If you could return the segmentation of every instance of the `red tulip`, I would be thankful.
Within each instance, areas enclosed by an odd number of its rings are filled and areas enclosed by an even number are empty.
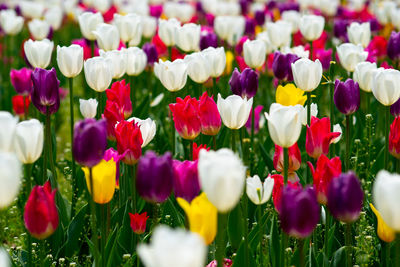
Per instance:
[[[396,117],[390,127],[389,140],[389,151],[392,155],[398,159],[400,159],[400,117]]]
[[[12,103],[13,109],[16,115],[23,116],[25,115],[25,111],[27,111],[29,110],[30,100],[29,96],[16,95],[12,97]]]
[[[55,202],[55,198],[56,190],[51,191],[51,186],[49,180],[42,186],[35,186],[32,190],[30,194],[27,202],[25,206],[24,217],[25,226],[32,236],[38,239],[44,239],[48,237],[54,233],[58,226],[59,220],[57,208]]]
[[[116,102],[113,102],[107,99],[106,104],[106,105],[103,116],[103,119],[105,119],[107,124],[107,138],[114,141],[115,139],[115,125],[119,122],[124,120],[124,115]]]
[[[326,156],[322,154],[318,159],[316,165],[316,169],[309,161],[308,164],[311,170],[313,178],[314,187],[317,193],[317,199],[320,204],[327,204],[327,190],[332,180],[340,175],[342,171],[342,166],[341,161],[339,157],[335,157],[330,159]]]
[[[200,98],[198,107],[201,125],[201,132],[206,135],[216,135],[219,131],[221,127],[221,118],[216,104],[212,97],[207,96],[209,95],[205,91],[202,96]]]
[[[278,213],[280,212],[281,205],[282,191],[284,187],[284,183],[283,176],[278,174],[273,174],[275,175],[270,175],[271,178],[274,179],[274,185],[272,195],[273,201],[275,208]],[[294,182],[291,182],[289,179],[288,181],[288,186],[294,188],[299,188],[302,186],[301,185],[298,181]]]
[[[189,95],[184,98],[186,99],[176,98],[177,103],[168,104],[172,113],[174,122],[175,124],[175,128],[181,137],[185,139],[192,140],[196,138],[200,134],[201,130],[201,123],[199,115],[199,104],[196,98],[191,98]]]
[[[141,133],[140,128],[134,121],[129,122],[127,121],[120,121],[115,128],[115,135],[117,143],[117,149],[119,154],[124,156],[123,157],[122,161],[127,164],[132,165],[136,163],[142,154],[142,150],[141,146],[143,142]]]
[[[199,155],[200,150],[202,149],[206,149],[208,151],[211,149],[207,147],[206,144],[203,144],[197,145],[194,141],[193,146],[193,161],[197,160]]]
[[[113,83],[111,87],[111,89],[107,89],[106,91],[107,99],[110,101],[117,103],[118,106],[120,110],[120,113],[124,114],[124,118],[128,118],[132,113],[132,103],[130,97],[130,85],[125,83],[125,80],[123,80],[118,82],[118,81]]]
[[[312,116],[310,126],[307,126],[306,141],[306,150],[308,155],[316,160],[322,154],[327,155],[329,152],[329,147],[332,142],[336,137],[340,136],[341,133],[337,132],[331,132],[330,127],[331,129],[330,118],[326,117],[319,119]]]
[[[298,146],[296,142],[295,144],[288,149],[289,158],[288,173],[292,173],[296,171],[300,168],[301,162],[301,154]],[[274,168],[279,172],[283,172],[284,166],[283,159],[284,157],[283,152],[283,148],[277,145],[275,145],[275,151],[273,160]]]
[[[131,227],[134,232],[134,233],[139,234],[139,235],[144,233],[146,229],[146,223],[149,216],[147,216],[147,212],[145,212],[141,214],[136,213],[136,214],[129,213],[131,223],[130,224]]]

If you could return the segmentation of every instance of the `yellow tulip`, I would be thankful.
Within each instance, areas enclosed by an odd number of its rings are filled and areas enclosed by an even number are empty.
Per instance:
[[[385,242],[389,243],[393,241],[395,239],[396,235],[395,231],[387,225],[381,216],[378,210],[370,203],[370,206],[377,218],[377,233],[379,238]]]
[[[115,161],[112,159],[108,161],[103,160],[98,164],[92,168],[93,187],[94,189],[92,193],[90,183],[89,172],[89,168],[86,167],[82,168],[85,174],[87,186],[92,196],[94,201],[99,204],[105,204],[111,201],[113,197],[115,191],[116,181],[116,176],[117,166]]]
[[[287,106],[293,106],[297,104],[301,105],[303,106],[307,99],[308,98],[304,95],[304,91],[298,88],[297,88],[294,84],[290,83],[283,86],[279,85],[276,91],[276,102],[282,105]]]
[[[204,238],[207,245],[212,243],[216,235],[217,231],[217,209],[209,200],[204,192],[192,200],[190,204],[186,200],[181,198],[177,198],[177,202],[182,208],[185,212],[189,221],[190,231],[197,233]]]
[[[226,50],[226,62],[225,73],[226,75],[230,75],[232,71],[232,63],[234,59],[234,56],[232,52],[228,50],[227,52]]]

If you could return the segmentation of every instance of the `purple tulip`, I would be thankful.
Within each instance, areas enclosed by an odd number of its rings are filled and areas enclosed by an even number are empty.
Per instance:
[[[242,14],[245,15],[248,13],[248,9],[250,2],[249,0],[239,0],[239,3],[241,7]]]
[[[203,50],[209,47],[212,47],[217,48],[218,44],[218,41],[217,36],[215,33],[211,32],[203,31],[200,36],[200,41],[199,46],[200,44],[200,50]]]
[[[175,197],[179,197],[184,199],[188,201],[189,203],[199,194],[200,190],[199,178],[198,176],[197,161],[185,161],[181,162],[177,160],[173,160],[174,178],[174,182],[173,184]]]
[[[28,95],[31,93],[32,89],[32,80],[31,78],[32,70],[27,68],[23,68],[19,70],[13,69],[10,72],[10,74],[11,82],[15,89],[18,94],[23,95]]]
[[[289,53],[287,54],[282,54],[282,53],[278,51],[274,53],[274,57],[272,65],[273,72],[276,78],[280,80],[289,81],[287,82],[293,81],[293,76],[291,66],[292,62],[293,63],[300,58],[297,55]]]
[[[325,71],[329,69],[331,60],[332,60],[332,54],[333,50],[331,49],[326,50],[324,49],[317,49],[315,50],[314,59],[319,59],[322,65],[323,69]]]
[[[254,20],[251,18],[246,18],[245,23],[245,32],[244,30],[245,35],[251,36],[255,34],[255,28],[256,24]]]
[[[172,190],[173,186],[173,171],[172,156],[170,152],[168,152],[161,156],[157,156],[155,152],[149,150],[146,154],[139,159],[137,170],[136,185],[139,195],[147,201],[155,203],[160,203],[166,201],[170,194]]]
[[[104,157],[107,146],[107,135],[106,122],[103,120],[96,121],[95,119],[85,119],[76,123],[74,128],[74,132],[73,153],[75,160],[81,165],[89,167],[93,167],[99,163]]]
[[[352,114],[358,110],[360,106],[360,92],[358,83],[351,79],[347,79],[344,83],[337,79],[335,82],[334,97],[334,102],[338,110],[343,114],[348,115]]]
[[[333,32],[335,37],[341,39],[342,41],[346,41],[348,40],[347,33],[347,28],[349,25],[350,24],[348,20],[340,19],[335,19],[334,21]]]
[[[400,59],[400,32],[397,33],[393,31],[394,32],[392,32],[387,45],[387,54],[389,58],[396,61]]]
[[[288,2],[279,2],[278,5],[277,3],[280,14],[284,13],[283,12],[292,10],[296,11],[300,11],[300,5],[298,3],[294,2],[286,1]]]
[[[256,10],[254,16],[255,21],[257,25],[264,25],[265,21],[265,14],[263,10]]]
[[[363,200],[364,196],[362,188],[360,183],[357,177],[354,172],[350,171],[342,174],[335,179],[333,179],[328,188],[327,196],[328,202],[328,207],[332,215],[337,219],[343,222],[348,223],[354,222],[359,217],[363,204]]]
[[[291,236],[298,238],[304,238],[310,235],[318,223],[320,216],[320,209],[315,192],[311,187],[306,187],[305,189],[299,188],[295,188],[286,186],[282,192],[280,215],[281,225],[284,232]]]
[[[53,68],[49,70],[37,68],[32,72],[31,77],[33,84],[33,89],[31,93],[31,98],[32,102],[37,109],[43,114],[49,113],[52,114],[58,111],[60,104],[59,86],[60,82],[57,78],[56,70]]]
[[[257,72],[249,68],[247,68],[241,73],[235,68],[229,81],[229,84],[233,93],[233,94],[241,96],[242,98],[247,97],[247,98],[251,98],[256,94],[258,87],[258,76]]]
[[[145,53],[147,57],[147,61],[149,65],[153,65],[156,62],[158,62],[158,53],[155,45],[151,43],[145,43],[142,48],[142,49]]]
[[[259,132],[260,124],[260,115],[263,108],[263,106],[262,105],[258,105],[258,106],[254,108],[256,109],[252,109],[249,115],[249,117],[245,125],[249,133],[251,133],[252,116],[252,112],[255,111],[254,118],[254,132],[257,133]]]
[[[394,103],[390,108],[390,110],[391,114],[395,117],[399,117],[400,115],[400,99]]]

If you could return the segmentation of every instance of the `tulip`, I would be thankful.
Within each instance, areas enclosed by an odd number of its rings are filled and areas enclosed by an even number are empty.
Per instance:
[[[243,49],[244,59],[247,65],[252,68],[258,68],[264,65],[265,61],[266,51],[267,53],[266,48],[264,42],[260,40],[254,40],[252,41],[248,40],[243,44]]]
[[[80,164],[86,166],[90,168],[98,164],[102,159],[104,155],[107,145],[107,141],[106,122],[103,120],[97,121],[93,119],[85,119],[80,121],[75,124],[74,131],[73,154],[76,161]]]
[[[52,190],[49,180],[42,186],[37,185],[33,188],[26,203],[24,211],[24,220],[25,226],[31,235],[37,239],[45,239],[53,234],[56,230],[58,226],[59,222],[59,218],[57,209],[55,201],[56,189]]]
[[[130,225],[134,233],[139,234],[139,235],[144,233],[146,229],[146,223],[149,216],[147,216],[147,212],[141,213],[143,214],[135,213],[136,214],[129,213],[130,221],[131,221]]]
[[[138,118],[133,117],[133,118],[128,119],[128,121],[133,121],[139,126],[143,141],[142,146],[142,148],[149,144],[155,136],[156,132],[156,126],[155,121],[149,118],[142,120]]]
[[[207,92],[204,92],[202,96],[200,97],[199,102],[198,109],[201,125],[201,132],[205,135],[216,135],[219,131],[221,127],[221,118],[218,109],[217,105],[213,99],[213,98],[208,96]]]
[[[228,128],[233,129],[239,129],[245,125],[249,116],[252,106],[253,102],[253,98],[247,99],[247,97],[242,98],[242,97],[235,95],[231,95],[224,100],[219,93],[217,103],[218,110],[221,116],[222,121]]]
[[[74,44],[68,47],[63,47],[57,46],[57,63],[60,70],[65,77],[70,78],[76,77],[82,71],[83,65],[83,48],[78,45]]]
[[[124,155],[123,160],[125,164],[131,165],[135,164],[138,160],[142,153],[142,145],[143,141],[141,133],[138,124],[134,122],[124,121],[120,121],[115,127],[115,136],[117,143],[117,150],[120,155]]]
[[[288,166],[288,170],[289,174],[292,173],[296,172],[300,167],[301,163],[301,155],[300,150],[296,142],[295,144],[288,148],[289,162]],[[283,148],[277,145],[275,145],[275,151],[273,159],[273,164],[275,169],[279,172],[283,172],[284,168],[283,155]],[[291,181],[295,182],[292,178]]]
[[[56,70],[53,68],[49,70],[37,68],[32,72],[31,76],[33,84],[33,89],[31,95],[32,102],[37,109],[43,114],[52,114],[58,111],[60,105],[59,86],[60,82],[57,78]]]
[[[82,99],[79,99],[80,105],[80,111],[82,115],[85,119],[94,118],[95,118],[97,110],[98,103],[96,99],[91,98],[91,99],[86,100]]]
[[[183,229],[173,229],[161,224],[154,230],[150,244],[142,244],[138,245],[137,253],[146,267],[201,267],[205,266],[205,262],[207,254],[207,248],[205,242],[198,234],[192,233]]]
[[[400,97],[400,73],[398,70],[390,69],[382,69],[380,68],[373,72],[372,85],[372,92],[375,97],[382,105],[387,106],[393,105]]]
[[[129,47],[129,48],[125,50],[126,62],[126,73],[130,76],[137,76],[141,73],[142,73],[147,63],[147,57],[145,52],[139,48],[137,47]]]
[[[126,54],[124,51],[120,50],[115,50],[104,52],[106,51],[100,50],[100,56],[109,60],[112,64],[112,69],[111,67],[112,73],[112,78],[114,79],[118,79],[122,77],[125,73],[126,72],[127,64]]]
[[[320,208],[318,204],[314,190],[310,186],[304,189],[287,186],[282,191],[281,207],[279,216],[281,223],[282,230],[289,235],[298,238],[305,238],[311,234],[319,221],[320,217]]]
[[[210,151],[210,149],[206,144],[202,144],[198,145],[194,142],[193,143],[193,161],[198,160],[198,158],[200,150],[204,149],[208,151]]]
[[[360,92],[358,84],[352,80],[348,78],[344,83],[337,79],[335,82],[334,98],[334,102],[338,110],[342,113],[346,115],[351,115],[359,109],[360,105]]]
[[[398,61],[400,58],[400,32],[396,33],[397,32],[392,32],[389,39],[387,46],[387,54],[389,58],[395,61]]]
[[[189,55],[185,56],[184,60],[187,65],[187,71],[189,76],[194,82],[199,83],[203,83],[207,81],[210,77],[210,63],[202,52],[197,52]]]
[[[116,182],[117,165],[113,158],[107,161],[103,159],[96,165],[92,167],[90,171],[88,167],[81,168],[85,174],[87,187],[92,197],[94,202],[100,204],[104,204],[108,203],[112,200],[115,190]]]
[[[100,49],[102,49],[106,51],[109,51],[118,49],[120,42],[120,38],[119,34],[118,29],[115,25],[112,25],[104,23],[101,23],[97,25],[96,30],[92,32],[96,37],[97,43]]]
[[[377,234],[380,239],[385,242],[389,243],[395,240],[396,234],[394,230],[388,226],[384,220],[383,220],[381,215],[379,211],[374,207],[372,203],[369,204],[371,209],[375,215],[377,219]]]
[[[130,97],[131,90],[130,88],[130,84],[126,84],[124,79],[123,81],[118,81],[113,83],[111,87],[111,89],[106,89],[107,100],[113,102],[117,103],[117,105],[120,109],[122,114],[124,114],[124,117],[127,118],[132,114],[132,103]]]
[[[145,43],[142,47],[143,52],[146,54],[147,58],[147,63],[152,66],[154,65],[154,63],[158,61],[158,53],[155,45],[151,43]]]
[[[1,169],[0,177],[0,181],[2,185],[0,188],[0,210],[10,205],[18,195],[21,184],[21,180],[22,174],[21,164],[15,154],[6,152],[0,152],[0,171]]]
[[[199,178],[198,177],[197,161],[186,161],[182,162],[175,160],[173,161],[174,177],[174,193],[175,197],[183,199],[190,202],[199,194],[200,190]]]
[[[278,48],[282,47],[289,46],[291,42],[291,38],[292,28],[291,23],[282,20],[278,20],[278,21],[274,23],[272,22],[266,22],[267,34],[269,38],[269,39],[273,46]]]
[[[11,263],[8,252],[4,249],[5,248],[0,247],[0,265],[4,267],[10,267],[12,266]]]
[[[18,4],[20,5],[20,10],[23,16],[29,18],[38,18],[42,17],[45,7],[43,3],[38,2],[26,1],[22,1]]]
[[[213,48],[215,47],[209,47],[203,50],[202,49],[203,56],[204,55],[209,63],[210,63],[211,77],[216,78],[222,75],[223,72],[225,68],[227,60],[226,59],[225,51],[223,47]]]
[[[123,111],[119,106],[118,103],[108,100],[106,102],[106,106],[104,112],[105,113],[101,116],[106,120],[107,132],[107,136],[109,140],[115,141],[115,125],[119,122],[124,120],[124,116]]]
[[[357,177],[352,171],[342,174],[335,179],[333,179],[328,187],[327,198],[328,207],[333,216],[337,219],[341,221],[346,223],[350,223],[356,221],[360,214],[363,205],[363,201],[364,195],[360,182]]]
[[[172,190],[174,178],[172,158],[171,153],[168,152],[161,156],[157,156],[154,151],[147,151],[145,155],[140,158],[138,163],[136,181],[136,185],[139,195],[147,201],[154,203],[161,203],[167,200]]]
[[[59,6],[51,6],[53,7],[49,7],[45,12],[44,17],[45,22],[46,20],[50,25],[53,31],[58,30],[59,30],[60,27],[62,23],[64,16],[63,9]]]
[[[226,213],[234,208],[238,203],[243,192],[245,180],[245,168],[242,162],[234,152],[228,149],[222,149],[215,151],[207,151],[203,149],[199,151],[198,169],[201,188],[206,193],[208,198],[218,210],[221,213]]]
[[[290,54],[283,54],[279,52],[275,52],[274,54],[272,66],[273,71],[274,75],[277,79],[286,81],[288,82],[293,81],[293,74],[291,66],[292,63],[299,59],[297,55],[289,53]]]
[[[370,42],[371,38],[371,31],[370,24],[369,22],[361,23],[361,24],[357,22],[353,22],[347,27],[347,31],[348,37],[350,42],[356,45],[360,44],[361,45],[365,48],[367,47]]]
[[[274,180],[270,177],[268,176],[263,183],[261,181],[258,175],[255,175],[255,176],[247,178],[246,181],[246,192],[249,199],[256,205],[261,205],[265,203],[270,199],[274,185]]]
[[[85,78],[87,83],[91,88],[97,92],[102,92],[106,90],[109,86],[112,80],[113,71],[110,60],[106,59],[102,57],[94,57],[89,59],[84,62],[84,70]]]
[[[36,19],[32,19],[28,24],[29,31],[31,35],[36,40],[42,40],[48,37],[50,30],[50,26],[48,22],[43,20]]]
[[[80,15],[79,14],[78,20],[81,32],[85,39],[92,41],[96,40],[96,35],[93,33],[96,29],[98,25],[104,22],[103,17],[99,12],[95,13],[89,12],[85,12]]]
[[[314,53],[313,58],[316,59],[320,60],[321,63],[324,71],[328,71],[330,67],[332,56],[333,49],[324,50],[326,49],[316,49],[312,52]]]
[[[118,29],[122,42],[127,43],[133,41],[135,47],[136,46],[140,43],[141,37],[143,30],[142,20],[140,16],[136,14],[132,13],[125,15],[115,14],[114,17],[114,23]]]
[[[172,103],[168,105],[172,113],[174,124],[175,122],[175,128],[181,137],[185,139],[192,140],[196,138],[200,134],[201,130],[201,124],[198,109],[198,102],[195,98],[191,98],[189,95],[184,98],[186,99],[176,98],[177,103]]]
[[[329,147],[333,140],[342,134],[338,132],[331,132],[331,127],[330,118],[326,117],[319,119],[315,117],[311,117],[311,122],[309,126],[307,124],[306,141],[306,148],[307,154],[311,157],[315,159],[319,158],[321,154],[327,155],[329,152]]]
[[[304,95],[304,91],[298,88],[293,84],[289,83],[284,86],[281,85],[280,84],[276,90],[276,103],[280,104],[284,106],[292,106],[299,105],[303,106],[308,98]]]
[[[24,18],[20,16],[17,16],[14,10],[12,9],[9,9],[5,10],[1,10],[0,13],[0,25],[3,31],[8,35],[17,35],[22,30],[24,23]]]
[[[42,154],[44,137],[43,126],[37,119],[30,119],[32,120],[23,121],[17,124],[15,131],[14,144],[14,149],[16,154],[21,162],[25,164],[31,164],[35,162],[40,156]]]
[[[366,92],[371,92],[372,90],[372,85],[373,71],[377,69],[377,66],[375,62],[374,63],[368,62],[361,62],[356,65],[355,70],[353,74],[353,78],[355,82],[357,82],[359,86],[359,88]]]
[[[20,70],[12,69],[10,73],[11,82],[17,93],[21,95],[28,95],[31,93],[32,89],[32,83],[31,76],[32,70],[31,70],[27,68],[21,68]]]
[[[20,117],[27,117],[30,103],[30,98],[25,96],[20,95],[16,95],[11,98],[14,113]]]
[[[160,59],[158,63],[155,63],[154,70],[155,75],[160,81],[165,88],[171,92],[175,92],[181,90],[185,86],[187,79],[187,64],[183,60],[179,59],[172,62],[168,61],[163,61]]]
[[[310,92],[316,89],[321,81],[322,75],[322,66],[318,58],[315,62],[306,58],[302,58],[291,64],[293,75],[294,81],[298,88],[299,88],[306,92]]]
[[[178,47],[181,49],[186,52],[194,51],[198,51],[199,49],[200,35],[200,25],[199,25],[192,23],[187,23],[189,24],[185,24],[181,27],[178,27],[176,31],[175,41]]]
[[[394,104],[390,106],[390,113],[393,115],[391,116],[398,117],[400,116],[400,98],[399,100],[394,103]]]
[[[325,21],[324,17],[315,15],[304,15],[300,18],[299,27],[300,31],[307,41],[313,41],[319,39],[323,31],[325,25]]]
[[[175,45],[176,41],[176,33],[180,26],[180,22],[174,18],[168,20],[164,20],[160,19],[158,23],[159,27],[158,29],[158,33],[165,45],[169,47]]]
[[[225,258],[223,261],[223,267],[232,267],[233,262],[231,261],[233,260],[227,259]],[[217,261],[218,260],[214,260],[210,262],[206,267],[216,267],[218,266]]]
[[[245,20],[243,16],[217,16],[214,20],[214,29],[217,35],[222,39],[226,41],[229,45],[234,46],[240,39],[243,35],[245,30]]]
[[[251,135],[252,123],[252,119],[253,113],[254,111],[254,133],[258,133],[260,128],[261,114],[263,107],[262,105],[258,105],[250,111],[249,117],[245,125],[249,134]]]
[[[366,60],[368,56],[368,52],[364,51],[363,47],[360,45],[355,45],[351,43],[346,43],[339,45],[337,48],[337,53],[341,64],[345,70],[349,72],[353,72],[354,71],[357,64]]]
[[[153,37],[156,31],[157,27],[157,20],[155,17],[149,16],[141,16],[143,32],[142,33],[143,37],[149,39]]]
[[[295,144],[300,136],[302,124],[301,121],[300,113],[302,109],[301,105],[291,106],[283,106],[277,103],[273,103],[270,107],[270,111],[269,114],[265,112],[265,116],[268,121],[268,127],[271,138],[275,144],[280,146],[284,148],[288,148]]]
[[[46,68],[50,64],[52,51],[54,46],[53,42],[47,39],[44,39],[40,41],[34,41],[30,39],[24,43],[24,52],[30,64],[35,68]]]
[[[5,152],[13,152],[13,144],[15,133],[16,128],[18,121],[18,117],[14,117],[11,113],[4,111],[0,111],[0,151]]]
[[[400,160],[400,130],[399,132],[400,126],[400,117],[396,117],[390,126],[389,139],[389,150],[390,154],[399,160]]]
[[[199,44],[200,50],[204,50],[208,48],[208,47],[212,47],[217,48],[218,46],[218,40],[217,35],[213,32],[204,31],[200,33],[200,39]]]
[[[255,96],[258,88],[258,76],[257,72],[249,68],[244,69],[242,73],[241,73],[235,68],[229,81],[229,84],[233,93],[242,97],[242,98],[246,97],[250,99],[251,98]]]
[[[298,11],[294,10],[290,10],[282,12],[281,16],[281,20],[286,22],[290,23],[291,27],[291,31],[294,35],[297,31],[298,32],[301,15]]]
[[[261,32],[256,35],[256,40],[260,40],[263,41],[264,44],[266,49],[266,54],[268,54],[272,53],[276,49],[273,45],[271,41],[267,32],[265,31],[263,32]]]
[[[178,197],[177,200],[178,203],[182,208],[184,210],[189,221],[189,228],[191,232],[198,233],[204,240],[207,245],[211,244],[216,236],[217,230],[217,210],[213,204],[208,200],[207,195],[203,192],[197,197],[190,201]]]

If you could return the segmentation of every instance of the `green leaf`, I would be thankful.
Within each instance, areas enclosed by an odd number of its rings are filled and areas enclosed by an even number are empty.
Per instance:
[[[246,264],[246,244],[245,240],[242,240],[240,244],[238,251],[237,249],[237,254],[233,261],[233,263],[232,267],[253,266],[256,266],[255,257],[249,255],[248,262],[248,264]]]
[[[79,241],[80,239],[83,240],[82,236],[84,232],[84,227],[89,224],[86,215],[88,211],[88,204],[84,205],[72,220],[68,227],[67,232],[67,240],[64,246],[66,251],[65,250],[65,254],[67,257],[71,257],[75,252],[80,250],[81,245]]]
[[[250,232],[248,237],[249,241],[249,247],[255,252],[260,242],[260,236],[264,235],[267,229],[266,228],[268,216],[270,214],[266,213],[262,216],[262,217],[260,222],[257,223]],[[261,234],[259,231],[261,229]],[[262,207],[258,207],[256,208],[260,208]]]
[[[345,247],[344,245],[343,247],[341,247],[336,251],[334,253],[332,258],[333,258],[331,265],[333,267],[338,267],[345,266],[346,262]]]
[[[241,243],[244,232],[242,221],[243,220],[242,211],[240,205],[237,205],[230,213],[228,219],[228,234],[229,240],[232,246],[235,250],[239,248],[240,243]]]
[[[271,217],[271,226],[269,244],[270,255],[271,263],[272,266],[278,266],[279,256],[281,252],[280,251],[280,236],[278,230],[277,220],[275,216],[274,215],[272,219]]]

